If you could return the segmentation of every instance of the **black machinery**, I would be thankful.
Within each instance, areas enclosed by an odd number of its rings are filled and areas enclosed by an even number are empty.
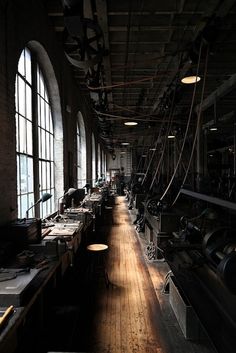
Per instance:
[[[219,353],[234,353],[236,345],[236,229],[236,205],[230,202],[196,193],[186,191],[182,196],[175,207],[176,211],[180,215],[179,220],[179,227],[168,237],[163,239],[158,245],[161,249],[164,257],[168,263],[172,273],[179,286],[188,299],[195,311],[199,319]]]

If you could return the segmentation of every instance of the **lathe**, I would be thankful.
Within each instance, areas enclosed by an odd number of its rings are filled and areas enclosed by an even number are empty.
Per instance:
[[[234,203],[186,190],[182,190],[180,198],[172,211],[168,213],[168,228],[165,237],[158,237],[158,247],[170,268],[170,281],[166,283],[176,286],[178,292],[182,293],[193,310],[202,327],[204,332],[208,335],[218,352],[234,353],[236,344],[236,224],[236,207]],[[152,203],[149,210],[154,213],[154,217],[148,213],[147,221],[157,232],[161,219],[167,212],[163,211]]]

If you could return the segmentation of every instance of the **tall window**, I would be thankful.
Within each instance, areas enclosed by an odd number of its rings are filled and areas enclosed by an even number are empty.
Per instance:
[[[104,151],[102,149],[102,173],[104,176],[105,178],[106,176],[106,156]]]
[[[81,113],[79,112],[78,116],[77,133],[77,182],[78,188],[83,188],[86,183],[87,172],[86,157],[86,140],[84,123],[83,118]]]
[[[37,118],[38,122],[38,127],[37,131],[38,135],[38,155],[39,179],[40,195],[46,192],[52,194],[54,193],[54,142],[53,125],[51,111],[48,94],[44,78],[40,69],[37,65],[37,98],[38,114]],[[46,202],[41,204],[41,212],[43,216],[50,214],[53,210],[53,199],[51,199]]]
[[[18,208],[18,218],[25,218],[26,210],[31,207],[44,192],[54,193],[54,162],[53,157],[54,153],[53,148],[54,143],[52,117],[47,90],[41,70],[33,57],[29,49],[25,48],[20,56],[16,78],[16,94],[15,98],[16,108],[16,144],[17,166],[17,186]],[[54,211],[53,206],[53,198],[45,202],[40,204],[40,210],[37,216],[44,217]],[[35,217],[35,210],[33,207],[29,213],[29,217]]]
[[[97,171],[98,177],[101,177],[101,150],[100,145],[98,142],[97,153]]]
[[[94,186],[96,181],[96,158],[95,141],[94,135],[92,132],[92,182],[92,186]]]

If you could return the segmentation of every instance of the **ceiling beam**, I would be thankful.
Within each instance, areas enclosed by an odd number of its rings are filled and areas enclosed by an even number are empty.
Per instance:
[[[206,98],[204,100],[202,104],[201,111],[204,111],[213,105],[214,105],[217,100],[222,97],[229,93],[236,85],[236,74],[234,74],[225,82],[220,86]],[[195,109],[196,114],[199,111],[200,107],[200,105],[197,105]]]

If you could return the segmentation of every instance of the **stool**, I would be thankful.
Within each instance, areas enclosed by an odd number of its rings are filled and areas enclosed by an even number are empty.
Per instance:
[[[107,272],[105,264],[105,255],[107,248],[108,250],[108,245],[104,244],[94,243],[96,244],[91,244],[87,246],[87,249],[90,255],[89,263],[88,268],[88,274],[89,278],[93,280],[98,277],[101,276],[104,278],[107,289],[111,283],[110,283]]]
[[[111,220],[111,224],[114,225],[113,216],[113,207],[111,206],[105,206],[105,211],[106,209],[105,216],[107,216],[107,218]]]

